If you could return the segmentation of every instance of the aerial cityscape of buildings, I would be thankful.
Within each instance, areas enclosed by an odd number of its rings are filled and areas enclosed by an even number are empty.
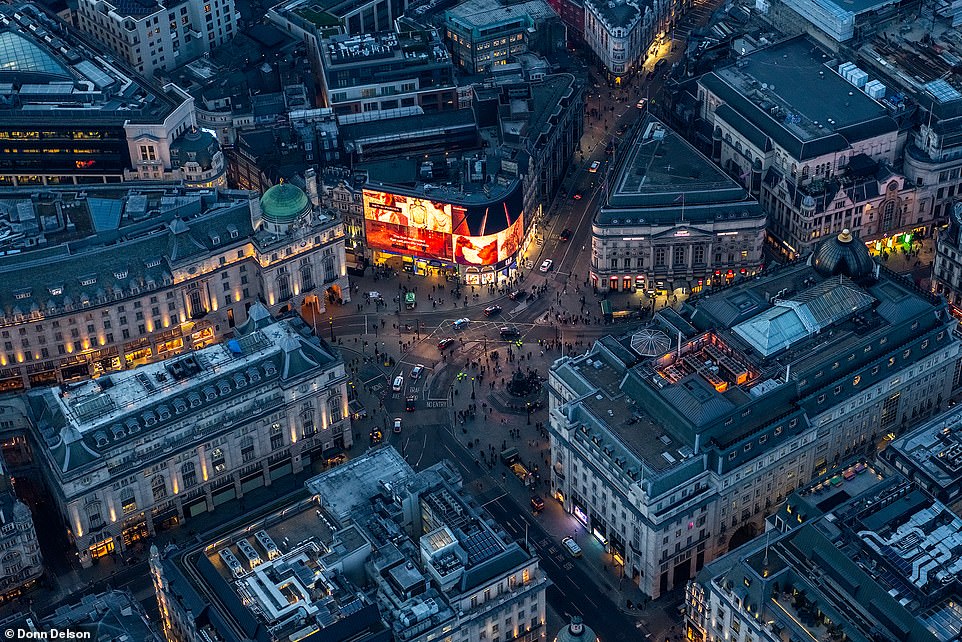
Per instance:
[[[962,2],[946,0],[287,0],[277,3],[218,0],[23,0],[0,5],[0,624],[6,639],[94,638],[99,642],[603,642],[636,639],[703,642],[958,642],[962,637],[962,165]]]

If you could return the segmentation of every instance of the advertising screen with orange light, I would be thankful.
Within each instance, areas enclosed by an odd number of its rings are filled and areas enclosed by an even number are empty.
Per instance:
[[[506,260],[515,254],[521,246],[523,234],[523,216],[519,216],[508,228],[495,234],[481,236],[453,235],[454,259],[457,263],[465,265],[491,265]]]
[[[524,232],[521,189],[512,190],[504,199],[483,204],[463,206],[406,195],[363,189],[363,204],[367,245],[371,248],[410,256],[449,261],[471,266],[489,266],[505,261],[514,256],[521,246]]]

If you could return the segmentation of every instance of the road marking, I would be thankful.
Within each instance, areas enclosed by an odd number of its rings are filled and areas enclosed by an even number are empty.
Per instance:
[[[427,408],[444,408],[448,407],[448,402],[445,398],[445,400],[429,400],[425,403]]]
[[[497,501],[506,496],[507,494],[506,492],[502,492],[501,494],[483,503],[482,506],[485,506],[489,504]]]

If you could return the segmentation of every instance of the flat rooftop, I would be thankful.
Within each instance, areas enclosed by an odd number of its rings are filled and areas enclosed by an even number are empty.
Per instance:
[[[921,426],[894,440],[888,447],[898,451],[911,460],[933,480],[944,488],[956,483],[962,476],[962,405],[955,408],[929,421]]]
[[[0,110],[0,117],[6,125],[23,123],[29,125],[61,119],[73,124],[112,125],[120,128],[127,122],[161,122],[178,106],[187,100],[187,96],[175,89],[157,87],[116,60],[109,62],[75,30],[31,4],[0,6],[0,92],[6,97]]]
[[[800,160],[845,149],[853,142],[897,130],[897,125],[883,106],[846,81],[828,64],[835,58],[806,36],[797,36],[743,56],[734,64],[717,69],[703,77],[700,83],[726,101],[718,114],[752,140],[760,134],[771,138]]]
[[[463,25],[470,28],[480,28],[517,21],[524,23],[529,20],[542,21],[557,15],[544,0],[529,0],[518,3],[506,4],[499,0],[472,0],[460,4],[446,11],[444,16],[448,20],[454,20]]]
[[[664,220],[685,220],[697,222],[735,216],[758,217],[764,216],[755,200],[750,198],[746,190],[675,132],[653,116],[649,115],[634,129],[635,137],[625,143],[629,148],[612,181],[611,194],[595,220],[600,224],[613,224],[624,223],[629,219],[654,223]]]
[[[325,509],[337,520],[345,522],[354,510],[385,490],[385,483],[390,487],[398,487],[415,475],[414,471],[400,455],[392,448],[379,448],[371,451],[364,456],[347,462],[306,482],[308,490],[318,496]]]
[[[182,574],[174,579],[188,582],[190,587],[172,587],[181,596],[189,595],[212,607],[216,616],[205,610],[204,618],[210,618],[210,623],[201,625],[213,639],[225,639],[223,626],[230,626],[243,638],[260,640],[301,639],[318,632],[332,626],[360,631],[383,628],[377,616],[377,609],[352,581],[358,575],[343,566],[343,559],[358,555],[367,557],[371,544],[355,526],[335,530],[313,500],[308,498],[235,531],[216,536],[175,559],[175,563]]]

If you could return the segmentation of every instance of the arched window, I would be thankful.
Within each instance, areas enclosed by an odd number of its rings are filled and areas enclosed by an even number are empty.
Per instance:
[[[302,434],[303,437],[309,437],[317,433],[314,417],[314,407],[306,403],[302,408],[301,412]]]
[[[22,562],[21,553],[15,550],[11,550],[4,554],[2,560],[2,564],[4,575],[7,577],[15,576],[22,569]]]
[[[291,298],[291,288],[289,275],[281,274],[276,277],[276,288],[278,295],[278,301],[284,301]]]
[[[312,269],[310,265],[303,265],[300,269],[301,290],[304,293],[315,288],[313,273]]]
[[[336,395],[328,398],[328,405],[329,415],[331,423],[336,423],[342,420],[343,418],[341,399],[340,395]]]
[[[194,462],[188,461],[183,464],[181,468],[181,475],[183,487],[186,489],[196,485],[196,474]]]
[[[165,479],[163,475],[156,475],[152,480],[151,484],[154,502],[159,501],[167,496],[167,488]]]
[[[254,445],[254,440],[252,436],[248,435],[241,440],[240,446],[241,446],[242,461],[246,463],[254,460],[256,456]]]

